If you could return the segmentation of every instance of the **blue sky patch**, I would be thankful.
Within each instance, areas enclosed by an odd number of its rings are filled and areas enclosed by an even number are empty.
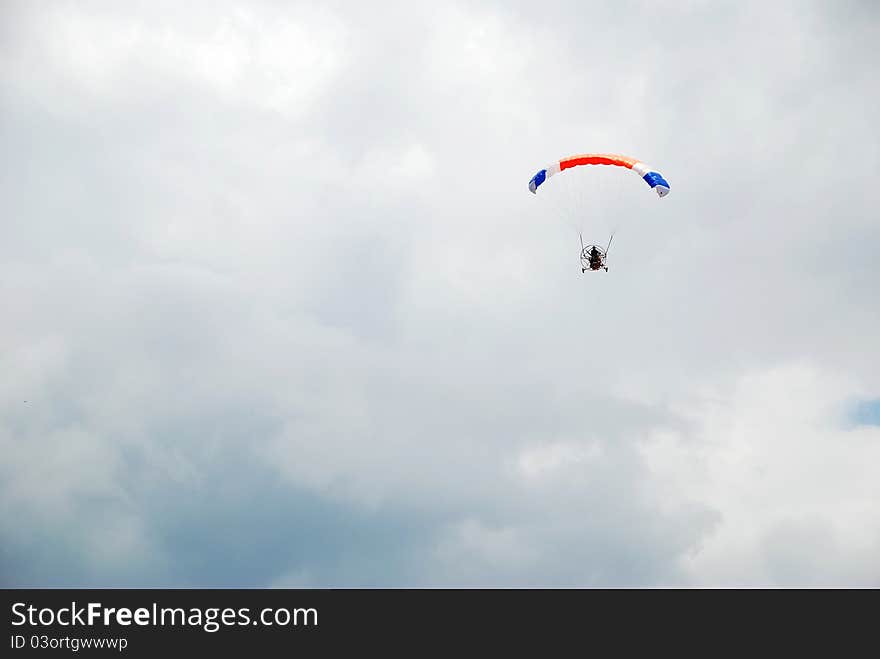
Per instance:
[[[880,399],[874,399],[859,402],[855,407],[852,416],[853,423],[858,426],[880,426]]]

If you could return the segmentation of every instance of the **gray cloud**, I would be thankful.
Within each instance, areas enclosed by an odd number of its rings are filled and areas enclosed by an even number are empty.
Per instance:
[[[880,458],[877,425],[852,426],[852,402],[879,397],[876,223],[878,144],[870,112],[878,98],[871,58],[880,23],[871,3],[682,3],[659,11],[649,3],[585,4],[446,3],[427,9],[389,1],[381,11],[343,2],[308,7],[284,3],[160,4],[4,4],[0,43],[0,187],[3,196],[0,352],[0,521],[3,584],[172,586],[877,584],[877,484],[868,466]],[[566,223],[525,188],[535,169],[566,153],[589,150],[637,154],[666,173],[674,192],[660,203],[636,182],[614,201],[599,195]],[[616,227],[612,272],[587,279],[577,270],[576,228],[601,241]]]

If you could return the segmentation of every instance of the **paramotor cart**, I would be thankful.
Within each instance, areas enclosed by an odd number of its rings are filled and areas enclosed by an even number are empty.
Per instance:
[[[583,243],[583,239],[581,234],[581,253],[580,257],[582,268],[582,273],[588,271],[598,271],[603,269],[608,272],[607,260],[607,256],[613,236],[613,234],[606,247],[602,247],[594,244],[586,245]]]

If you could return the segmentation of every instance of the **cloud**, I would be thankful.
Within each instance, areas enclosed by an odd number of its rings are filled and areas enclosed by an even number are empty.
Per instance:
[[[2,242],[0,353],[0,522],[3,584],[43,586],[676,585],[876,585],[877,495],[870,473],[879,443],[868,402],[880,397],[880,372],[872,361],[880,323],[876,307],[877,188],[871,180],[880,156],[869,109],[877,104],[872,59],[878,24],[867,4],[804,7],[801,3],[680,4],[660,18],[649,4],[549,3],[537,15],[527,3],[383,3],[381,11],[345,1],[313,6],[270,3],[74,5],[6,3],[0,36]],[[660,168],[674,192],[660,202],[637,180],[596,175],[602,189],[562,220],[525,187],[537,168],[567,153],[587,150],[629,152]],[[577,267],[577,231],[602,242],[616,228],[611,272],[586,278]]]
[[[665,502],[685,494],[690,499],[704,503],[723,515],[717,528],[685,562],[693,583],[727,586],[777,584],[797,586],[866,584],[877,582],[876,562],[871,558],[880,547],[880,531],[869,519],[878,488],[870,466],[878,456],[880,435],[875,429],[850,429],[845,419],[849,389],[845,380],[806,364],[794,364],[741,376],[724,391],[704,392],[699,401],[690,402],[686,414],[695,420],[689,434],[663,432],[651,438],[645,446],[649,463],[666,481]]]

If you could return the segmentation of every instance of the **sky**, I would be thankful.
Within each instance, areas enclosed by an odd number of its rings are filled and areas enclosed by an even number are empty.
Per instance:
[[[42,2],[6,1],[0,7],[0,585],[8,587],[718,587],[880,586],[880,266],[873,246],[880,245],[876,59],[880,14],[874,2],[494,2]],[[582,151],[624,153],[654,165],[672,185],[662,201],[629,171],[604,169],[566,220],[550,210],[553,179],[532,196],[526,185],[538,168]],[[609,273],[580,273],[577,231],[602,245],[616,228]]]

